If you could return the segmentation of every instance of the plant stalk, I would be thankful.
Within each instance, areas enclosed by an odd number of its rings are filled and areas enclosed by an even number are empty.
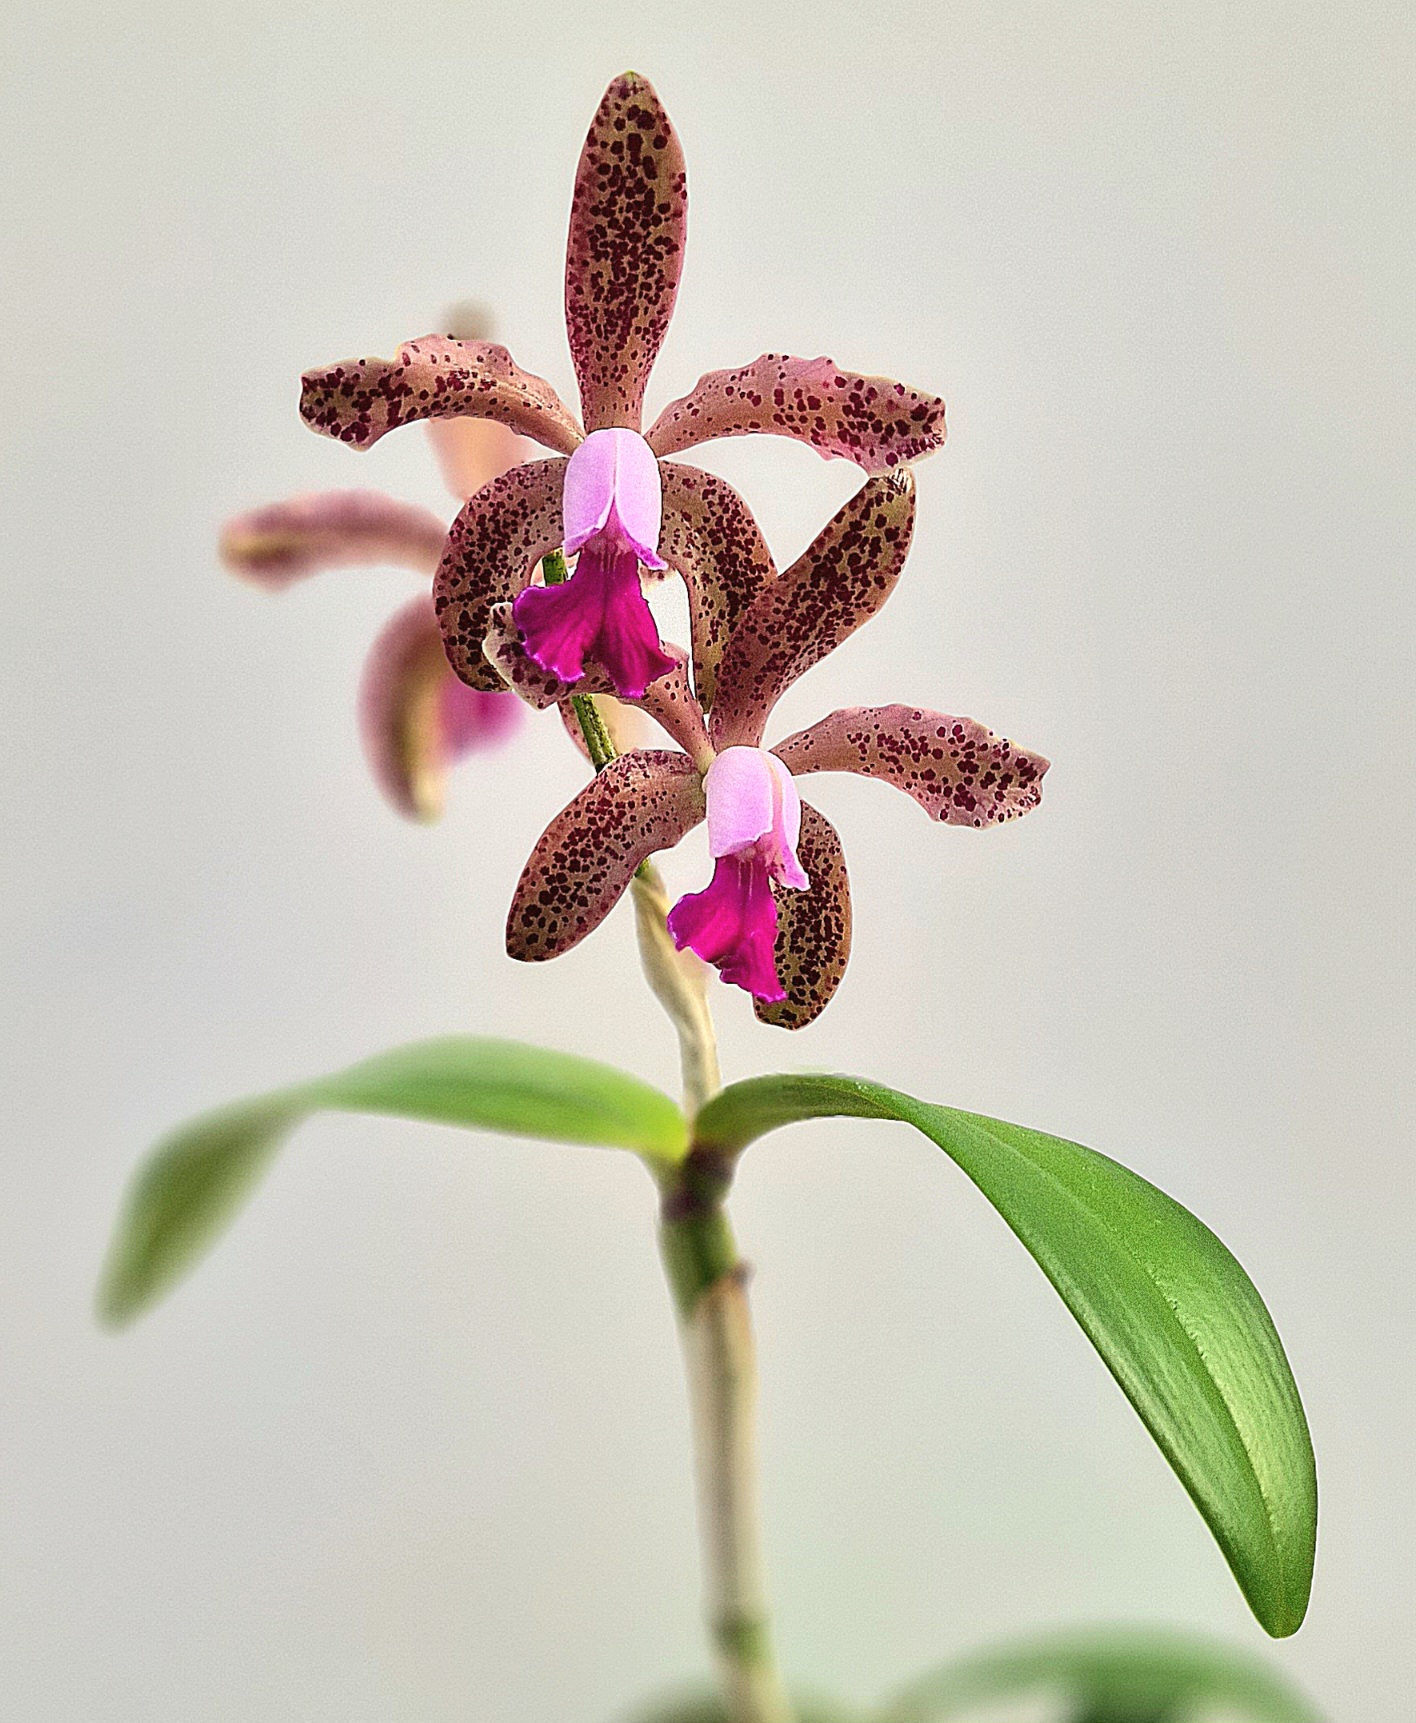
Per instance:
[[[792,1710],[773,1655],[762,1562],[756,1433],[757,1393],[756,1360],[747,1291],[748,1269],[739,1256],[723,1204],[731,1178],[731,1164],[706,1151],[693,1149],[663,1192],[662,1255],[677,1310],[689,1394],[708,1625],[730,1723],[793,1723]],[[685,1112],[690,1119],[722,1087],[714,1027],[706,989],[706,968],[692,952],[678,951],[667,928],[668,897],[659,872],[646,859],[631,882],[639,952],[645,977],[678,1036]],[[616,757],[617,749],[593,697],[574,694],[570,699],[596,773]],[[564,556],[555,552],[542,563],[548,585],[566,579]]]

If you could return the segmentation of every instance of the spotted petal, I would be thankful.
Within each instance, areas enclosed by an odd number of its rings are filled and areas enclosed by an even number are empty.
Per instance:
[[[501,679],[484,658],[483,647],[494,605],[512,600],[527,585],[536,562],[562,543],[561,490],[566,461],[555,459],[529,463],[511,469],[470,498],[452,525],[434,583],[434,601],[448,656],[455,672],[470,686],[490,690],[501,688]]]
[[[374,491],[344,490],[298,496],[247,512],[229,521],[221,533],[220,554],[228,569],[268,589],[277,591],[304,577],[331,567],[387,563],[431,574],[438,564],[447,532],[446,524],[429,510]]]
[[[430,597],[421,595],[397,612],[376,640],[367,660],[359,697],[360,726],[368,761],[377,783],[397,810],[412,819],[430,821],[441,815],[447,767],[459,756],[502,740],[514,730],[523,716],[519,703],[508,693],[487,693],[468,688],[454,676],[447,662]]]
[[[811,883],[806,891],[777,891],[778,929],[775,951],[776,970],[786,996],[781,1002],[754,1001],[755,1014],[762,1022],[789,1029],[800,1029],[815,1019],[830,1001],[842,979],[850,953],[852,914],[846,865],[838,835],[829,821],[804,800],[797,855]]]
[[[951,824],[984,827],[1014,819],[1036,807],[1041,799],[1041,780],[1050,763],[1041,756],[1018,747],[973,720],[901,705],[839,710],[776,746],[773,751],[795,775],[821,771],[845,771],[882,779],[913,797],[933,818]]]
[[[569,455],[582,440],[580,429],[549,383],[515,365],[505,347],[486,341],[458,341],[444,336],[429,336],[401,345],[393,360],[355,359],[304,373],[300,413],[311,427],[359,449],[367,449],[389,432],[411,422],[464,416],[494,420],[560,453]]]
[[[731,485],[715,475],[682,463],[664,462],[660,468],[663,491],[663,522],[659,541],[660,553],[682,576],[688,590],[695,682],[699,699],[706,708],[711,706],[716,691],[718,666],[730,635],[745,609],[777,572],[769,549],[745,501]]]
[[[712,439],[760,432],[804,441],[823,455],[847,458],[871,474],[880,474],[931,452],[945,441],[945,404],[939,397],[917,391],[889,379],[840,371],[829,358],[805,359],[767,353],[744,367],[706,373],[690,392],[667,406],[646,435],[651,447],[660,457],[677,453]]]
[[[740,619],[721,662],[710,727],[715,747],[759,744],[768,716],[785,689],[874,615],[892,592],[904,565],[912,534],[915,508],[914,480],[907,468],[867,482],[837,513],[799,560],[762,591]]]
[[[671,847],[704,818],[704,799],[698,771],[686,756],[676,751],[635,751],[610,762],[552,822],[534,848],[514,894],[507,925],[507,953],[520,961],[541,961],[567,952],[598,925],[623,893],[641,862],[654,852]]]
[[[613,80],[599,105],[582,150],[573,195],[565,274],[565,306],[568,338],[580,388],[582,411],[588,431],[614,426],[640,429],[645,384],[669,323],[681,273],[686,228],[686,176],[681,146],[652,86],[637,74],[627,73]]]

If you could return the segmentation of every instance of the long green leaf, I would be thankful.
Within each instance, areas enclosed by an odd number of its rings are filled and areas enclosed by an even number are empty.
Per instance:
[[[170,1134],[140,1169],[128,1194],[99,1287],[100,1317],[114,1325],[129,1321],[168,1288],[215,1239],[253,1188],[287,1134],[306,1116],[320,1109],[394,1115],[558,1141],[632,1149],[654,1165],[670,1165],[684,1153],[686,1129],[680,1109],[665,1094],[624,1073],[593,1061],[507,1040],[449,1038],[391,1050],[329,1077],[207,1113]]]
[[[798,1075],[759,1078],[733,1085],[707,1104],[694,1124],[696,1142],[731,1154],[776,1126],[813,1117],[850,1116],[899,1120],[913,1125],[946,1151],[997,1209],[1064,1299],[1182,1481],[1219,1543],[1255,1615],[1270,1635],[1291,1635],[1303,1621],[1311,1586],[1316,1530],[1316,1477],[1311,1443],[1299,1396],[1274,1325],[1249,1277],[1219,1239],[1177,1202],[1113,1161],[1076,1143],[970,1113],[925,1103],[873,1083],[846,1077]]]
[[[874,1715],[873,1723],[936,1723],[995,1714],[992,1700],[1048,1695],[1066,1704],[1065,1719],[1093,1718],[1111,1723],[1182,1723],[1213,1715],[1216,1708],[1247,1723],[1321,1723],[1320,1714],[1294,1687],[1251,1655],[1208,1638],[1151,1628],[1076,1631],[1010,1642],[961,1658],[920,1679]]]

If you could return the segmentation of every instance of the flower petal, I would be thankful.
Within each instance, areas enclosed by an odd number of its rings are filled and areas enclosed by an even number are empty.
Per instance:
[[[647,434],[650,445],[661,458],[713,439],[755,433],[784,436],[808,443],[823,455],[847,458],[871,474],[880,474],[931,452],[945,441],[944,401],[885,378],[840,371],[829,358],[805,359],[767,353],[744,367],[707,373],[687,395],[667,405]]]
[[[625,700],[639,700],[654,680],[675,670],[675,661],[663,651],[654,618],[644,594],[638,560],[633,550],[608,550],[602,540],[584,547],[569,580],[553,585],[528,585],[514,601],[513,614],[528,654],[544,669],[571,685],[583,679],[587,660],[593,660],[608,673],[615,692]]]
[[[704,778],[710,855],[716,859],[752,846],[772,831],[778,802],[776,780],[764,751],[755,748],[730,747],[718,755]]]
[[[603,668],[592,661],[586,667],[586,675],[574,685],[561,680],[530,658],[509,604],[494,606],[483,652],[509,686],[536,710],[563,703],[572,692],[603,696],[615,694],[613,682]],[[676,661],[674,670],[650,684],[640,699],[621,702],[649,714],[694,760],[701,770],[706,770],[714,759],[703,715],[688,685],[687,655],[682,648],[665,641],[664,651]]]
[[[581,154],[573,196],[565,274],[565,304],[568,338],[580,388],[582,411],[587,431],[617,425],[639,430],[645,385],[671,316],[681,272],[686,230],[686,176],[681,146],[653,88],[637,74],[627,73],[611,82],[593,119]]]
[[[701,704],[708,708],[714,699],[719,661],[733,629],[745,609],[777,572],[771,553],[745,501],[731,485],[715,475],[685,464],[666,462],[660,466],[663,500],[663,518],[659,544],[662,557],[682,574],[688,593],[692,634],[695,684]]]
[[[447,533],[447,525],[429,510],[374,491],[346,490],[302,495],[247,512],[228,521],[222,531],[219,550],[224,564],[233,572],[271,590],[279,590],[308,575],[330,567],[386,563],[430,574],[437,566]]]
[[[561,543],[561,492],[566,461],[554,458],[514,467],[470,498],[452,525],[434,583],[433,596],[450,664],[467,685],[488,690],[500,689],[502,682],[481,651],[493,605],[512,600],[528,584],[535,563]]]
[[[751,851],[718,855],[710,883],[704,890],[681,897],[667,915],[667,928],[678,950],[688,949],[717,969],[724,982],[745,989],[759,1002],[783,1002],[786,996],[773,965],[779,914],[765,861]]]
[[[534,457],[534,445],[505,425],[490,419],[460,417],[429,420],[426,427],[445,485],[462,502],[509,468]]]
[[[675,751],[637,751],[615,759],[553,820],[535,847],[515,891],[507,923],[507,953],[520,961],[542,961],[571,949],[602,921],[627,887],[637,867],[649,854],[673,846],[704,817],[704,799],[697,769],[686,756]]]
[[[777,891],[778,929],[775,953],[776,971],[787,998],[779,1003],[755,1001],[756,1016],[765,1023],[793,1030],[803,1028],[823,1011],[839,985],[848,962],[851,939],[851,903],[845,860],[835,827],[808,803],[803,802],[798,854],[811,883],[807,891]]]
[[[793,774],[843,770],[882,779],[913,797],[932,817],[946,823],[980,828],[1015,819],[1038,805],[1048,760],[1002,739],[974,720],[901,705],[839,710],[772,749]]]
[[[351,360],[306,372],[302,380],[301,415],[311,427],[361,450],[369,447],[389,432],[414,421],[464,416],[494,420],[560,453],[570,454],[582,440],[580,429],[549,383],[515,365],[505,346],[483,341],[460,342],[443,336],[429,336],[401,345],[392,361],[375,358]]]
[[[409,818],[430,822],[442,813],[446,768],[456,757],[504,739],[515,729],[522,716],[519,704],[511,694],[478,692],[461,684],[448,666],[430,597],[422,594],[395,614],[376,640],[367,659],[359,696],[360,729],[373,777],[395,808]]]
[[[661,527],[662,496],[658,462],[639,433],[619,427],[592,432],[570,458],[565,477],[563,502],[566,555],[573,554],[601,536],[611,545],[633,549],[640,562],[659,572],[666,566],[657,553]]]
[[[915,508],[914,480],[908,468],[869,481],[847,502],[797,562],[763,590],[740,619],[722,659],[710,726],[715,746],[759,743],[769,714],[787,687],[844,641],[883,605],[899,578],[911,541]]]

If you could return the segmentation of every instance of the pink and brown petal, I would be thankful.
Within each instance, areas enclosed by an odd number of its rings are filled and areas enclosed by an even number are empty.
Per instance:
[[[975,720],[899,705],[840,710],[776,746],[773,751],[796,775],[820,771],[853,773],[881,779],[910,795],[934,818],[945,823],[982,828],[1017,818],[1039,805],[1048,760],[997,736]]]
[[[646,435],[651,446],[660,457],[678,453],[712,439],[758,433],[781,436],[807,443],[823,455],[848,459],[872,475],[884,473],[936,450],[945,441],[945,405],[941,399],[886,378],[841,371],[830,359],[767,354],[742,367],[706,373],[689,393],[668,405]]]
[[[548,382],[516,366],[505,347],[489,342],[461,342],[442,336],[429,336],[401,345],[392,361],[375,358],[350,360],[304,373],[300,414],[311,427],[358,449],[367,449],[387,433],[413,422],[462,416],[494,420],[560,454],[569,455],[582,441],[581,429]]]
[[[705,709],[714,703],[720,659],[735,626],[752,601],[778,574],[762,534],[745,501],[730,484],[710,473],[685,464],[664,461],[661,465],[664,512],[660,541],[660,553],[683,577],[688,594],[696,691]]]
[[[645,386],[671,317],[682,267],[686,226],[686,175],[681,146],[651,84],[628,72],[611,82],[593,119],[580,158],[573,195],[565,274],[565,309],[568,338],[580,388],[583,418],[588,431],[613,426],[640,429]]]
[[[838,512],[799,560],[761,591],[737,623],[719,667],[717,695],[711,713],[711,733],[716,747],[759,744],[769,715],[786,688],[844,641],[880,609],[898,582],[911,541],[915,509],[914,479],[907,468],[869,481]]]
[[[482,653],[495,605],[512,601],[529,582],[537,562],[562,542],[561,492],[566,461],[558,459],[538,461],[512,468],[471,497],[452,525],[434,583],[434,601],[448,656],[455,673],[470,686],[494,691],[503,684]]]
[[[756,1000],[754,1008],[759,1021],[795,1031],[812,1022],[826,1007],[842,980],[850,954],[852,920],[850,892],[844,854],[835,828],[812,805],[802,801],[797,856],[811,883],[806,891],[779,891],[776,895],[778,922],[775,950],[775,969],[785,997],[778,1002]]]
[[[651,854],[672,847],[704,817],[704,798],[698,771],[686,756],[674,750],[640,750],[615,759],[556,817],[538,841],[515,890],[507,924],[508,955],[522,961],[544,961],[571,949],[596,927],[623,894],[638,866]]]

